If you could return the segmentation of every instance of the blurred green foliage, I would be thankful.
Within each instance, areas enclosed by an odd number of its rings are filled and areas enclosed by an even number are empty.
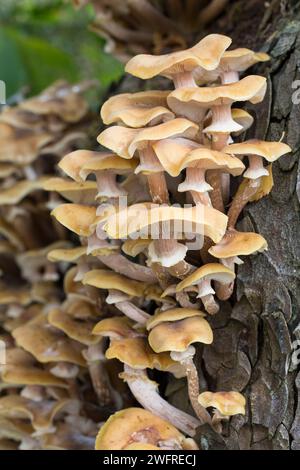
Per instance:
[[[30,94],[35,94],[39,92],[55,80],[62,78],[74,83],[84,79],[97,79],[99,83],[98,94],[104,94],[109,85],[120,78],[123,72],[123,66],[112,57],[104,53],[102,40],[88,30],[88,26],[93,16],[92,8],[86,8],[76,12],[70,0],[0,0],[0,79],[5,81],[8,97],[18,92],[24,87],[28,87]]]

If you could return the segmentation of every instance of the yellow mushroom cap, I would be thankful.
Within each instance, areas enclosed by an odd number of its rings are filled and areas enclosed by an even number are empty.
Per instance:
[[[116,174],[121,174],[131,172],[133,172],[139,162],[135,159],[127,160],[118,156],[114,154],[103,154],[93,158],[89,160],[83,164],[79,173],[81,180],[85,181],[89,174],[107,170],[112,172]]]
[[[52,262],[56,262],[61,261],[70,263],[78,261],[80,258],[86,255],[86,246],[77,246],[79,247],[69,248],[54,249],[50,251],[49,251],[47,255],[47,259]]]
[[[35,191],[43,189],[45,181],[49,178],[45,176],[34,180],[25,180],[14,183],[12,186],[1,190],[0,193],[0,204],[5,205],[5,204],[10,205],[19,203],[23,199],[31,193]]]
[[[68,154],[62,158],[58,164],[59,168],[64,171],[64,173],[77,182],[81,181],[79,174],[82,167],[86,162],[94,158],[99,156],[99,152],[92,151],[86,150],[77,150]]]
[[[153,90],[134,93],[127,93],[111,97],[104,103],[101,109],[101,115],[102,119],[105,124],[111,124],[116,122],[120,122],[130,127],[136,128],[145,126],[149,124],[156,124],[160,121],[174,118],[174,114],[166,107],[167,105],[166,98],[169,92],[167,91],[151,91]]]
[[[157,313],[150,318],[147,322],[147,331],[152,329],[161,323],[165,322],[169,322],[181,320],[187,318],[198,316],[203,317],[207,314],[199,310],[188,308],[173,308],[168,310]]]
[[[176,440],[180,443],[183,441],[184,437],[174,426],[157,416],[146,410],[141,408],[129,408],[117,412],[112,415],[101,428],[97,436],[95,446],[95,450],[119,450],[131,448],[137,449],[137,447],[129,447],[131,446],[152,445],[152,448],[161,441]],[[141,436],[144,438],[141,442]]]
[[[188,87],[179,88],[170,93],[167,100],[170,108],[173,109],[173,102],[179,101],[185,103],[193,102],[205,107],[218,106],[232,103],[236,101],[249,101],[254,104],[259,103],[263,100],[266,90],[266,78],[261,76],[250,75],[237,82],[213,87],[204,87],[200,88]]]
[[[80,236],[88,237],[94,233],[95,227],[93,224],[95,224],[97,220],[96,212],[96,208],[92,206],[85,206],[85,205],[66,203],[68,204],[62,204],[56,207],[51,213],[60,223],[70,230],[74,232]]]
[[[131,129],[120,126],[113,126],[103,131],[98,137],[98,142],[102,145],[121,156],[122,158],[129,159],[133,157],[136,150],[145,146],[149,143],[163,139],[174,137],[183,137],[192,138],[198,133],[198,126],[187,119],[181,118],[177,118],[170,121],[165,122],[152,127],[139,129]]]
[[[173,361],[168,352],[162,352],[158,354],[151,349],[146,338],[144,337],[135,337],[133,338],[126,338],[111,340],[109,348],[106,350],[105,357],[108,359],[117,359],[121,362],[135,369],[144,369],[148,368],[153,369],[155,368],[164,371],[168,371],[179,377],[184,377],[184,370],[177,362]]]
[[[219,263],[209,263],[197,269],[193,273],[189,275],[182,281],[176,286],[176,291],[179,292],[189,286],[196,285],[200,282],[204,280],[215,280],[221,283],[226,284],[232,282],[235,278],[235,273],[225,266]]]
[[[250,232],[239,232],[235,230],[228,230],[222,241],[208,250],[211,255],[217,258],[229,258],[242,255],[249,255],[254,253],[263,251],[267,249],[267,241],[259,234],[254,233]]]
[[[198,400],[200,404],[206,408],[213,407],[217,409],[222,415],[227,416],[232,416],[238,414],[245,414],[245,409],[246,401],[244,397],[238,392],[230,391],[232,392],[204,392],[199,395]]]
[[[254,121],[254,119],[251,114],[246,111],[246,110],[239,108],[232,108],[231,112],[233,120],[243,127],[242,132],[243,132],[249,129],[252,125]]]
[[[133,328],[134,323],[127,317],[123,316],[124,317],[119,317],[107,318],[97,323],[94,327],[92,331],[93,335],[107,336],[111,338],[119,339],[122,338],[131,337],[136,332]]]
[[[211,344],[213,340],[213,333],[209,324],[201,315],[197,315],[182,320],[165,322],[159,324],[150,331],[148,338],[149,343],[151,347],[155,352],[160,353],[170,351],[184,351],[193,343],[198,342],[206,344]]]
[[[93,203],[97,193],[97,186],[96,182],[92,181],[88,181],[81,183],[74,181],[69,181],[62,178],[57,177],[53,177],[46,180],[43,185],[43,189],[47,191],[53,191],[57,192],[70,201],[76,203]]]
[[[213,70],[218,66],[220,59],[225,51],[231,43],[231,39],[225,36],[216,34],[212,34],[207,36],[191,48],[186,50],[163,55],[159,56],[155,56],[146,54],[137,55],[128,62],[125,68],[126,72],[143,79],[148,79],[160,74],[169,77],[177,73],[191,71],[200,66],[206,70]]]
[[[126,239],[137,233],[143,233],[149,231],[148,227],[155,227],[158,223],[166,221],[170,222],[170,228],[177,228],[181,224],[180,228],[182,232],[188,224],[188,233],[198,233],[210,237],[213,241],[217,242],[221,240],[225,232],[227,224],[227,216],[219,211],[207,206],[199,205],[188,208],[174,207],[148,203],[139,203],[131,206],[109,217],[106,221],[103,227],[109,237],[117,239]],[[140,238],[148,238],[149,232],[147,235]]]
[[[222,151],[232,154],[239,155],[257,155],[262,157],[268,161],[272,162],[276,160],[285,154],[291,152],[291,148],[287,144],[280,142],[270,142],[258,140],[253,139],[253,140],[246,141],[239,143],[227,145]]]
[[[92,333],[92,331],[94,324],[93,322],[86,320],[83,322],[75,318],[64,312],[58,308],[54,308],[49,312],[48,317],[49,324],[64,332],[68,337],[88,346],[99,342],[99,338],[95,337]]]
[[[102,289],[113,289],[118,290],[127,294],[134,297],[136,296],[139,297],[143,296],[145,289],[146,285],[144,283],[127,278],[124,276],[115,272],[103,269],[96,269],[86,273],[82,281],[84,285],[86,284]]]

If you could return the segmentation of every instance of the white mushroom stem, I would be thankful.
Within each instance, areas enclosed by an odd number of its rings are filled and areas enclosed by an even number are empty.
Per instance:
[[[113,171],[109,170],[103,170],[95,172],[96,176],[98,192],[96,198],[103,197],[110,197],[114,198],[128,195],[127,194],[127,191],[121,188],[118,184],[116,179],[117,175]]]
[[[243,190],[236,193],[235,197],[234,197],[228,212],[228,228],[234,228],[239,216],[243,209],[250,200],[255,194],[260,186],[261,178],[253,179],[249,179]]]
[[[221,80],[222,84],[226,84],[235,83],[239,81],[239,74],[238,72],[233,70],[228,70],[230,71],[222,71],[221,76]]]
[[[124,256],[119,253],[115,253],[107,255],[100,255],[96,257],[104,264],[116,272],[124,275],[131,279],[151,283],[156,283],[157,279],[151,268],[134,263],[129,260]]]
[[[171,352],[170,355],[172,359],[180,363],[185,369],[187,379],[188,387],[188,392],[190,401],[193,408],[197,416],[203,425],[205,423],[211,424],[211,418],[209,414],[203,406],[198,402],[199,390],[199,382],[198,373],[194,363],[193,358],[195,354],[195,349],[193,346],[189,346],[186,351],[182,352]]]
[[[215,291],[212,289],[211,284],[211,280],[207,279],[205,279],[198,283],[198,293],[197,298],[200,298],[203,304],[205,309],[208,313],[212,315],[216,314],[219,310],[219,306],[217,302],[215,301],[214,297]]]
[[[183,277],[190,271],[191,267],[188,263],[183,260],[185,256],[187,251],[187,247],[185,245],[178,243],[176,239],[170,238],[170,234],[165,234],[162,232],[162,236],[166,237],[155,240],[149,245],[148,250],[150,261],[152,263],[158,263],[162,266],[168,268],[169,273],[176,277]]]
[[[216,293],[217,297],[221,300],[228,300],[231,296],[233,292],[234,286],[234,281],[231,282],[227,284],[223,284],[218,282],[215,283]],[[231,258],[221,259],[220,261],[224,266],[228,267],[231,271],[235,272],[235,264],[243,264],[243,262],[240,258],[236,257],[229,257]]]
[[[169,202],[169,196],[168,189],[165,176],[164,171],[157,171],[160,166],[158,159],[150,145],[148,145],[141,149],[139,151],[140,160],[141,164],[141,168],[148,169],[149,172],[151,168],[156,171],[147,173],[147,179],[151,196],[154,203],[163,204],[163,203],[168,204]]]
[[[268,176],[269,174],[268,170],[263,166],[263,160],[261,156],[254,155],[250,155],[248,156],[249,164],[248,169],[245,171],[243,176],[250,179],[255,179],[259,178],[263,176]]]
[[[115,306],[123,313],[129,318],[138,323],[144,325],[150,317],[151,316],[136,306],[132,303],[128,301],[122,301],[116,303]]]
[[[192,72],[184,71],[178,73],[172,77],[173,79],[174,85],[177,90],[177,88],[186,87],[197,87],[197,85],[194,79]]]
[[[223,105],[212,106],[211,110],[212,116],[211,122],[209,126],[205,128],[203,132],[210,133],[210,130],[216,133],[221,134],[225,134],[226,138],[226,143],[230,132],[237,132],[242,130],[242,126],[233,120],[231,108],[231,104],[225,104]],[[227,144],[223,143],[225,144],[217,150],[222,150],[223,146]],[[222,142],[222,139],[219,140]]]
[[[157,386],[154,382],[150,381],[145,370],[140,370],[134,369],[127,365],[124,365],[124,373],[123,377],[137,401],[146,409],[169,422],[184,433],[192,437],[195,435],[197,427],[201,426],[201,422],[197,419],[178,409],[171,405],[158,394],[157,390]]]

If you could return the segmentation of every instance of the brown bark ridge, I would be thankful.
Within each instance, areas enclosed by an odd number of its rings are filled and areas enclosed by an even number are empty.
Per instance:
[[[256,127],[247,137],[264,138],[268,140],[278,140],[282,137],[294,151],[273,165],[274,186],[270,195],[256,203],[251,203],[244,212],[240,225],[243,230],[260,232],[268,241],[269,247],[267,252],[245,259],[245,263],[238,268],[238,281],[235,300],[231,309],[225,308],[214,319],[214,341],[211,347],[205,347],[202,358],[202,368],[205,372],[208,384],[216,390],[239,390],[247,397],[247,415],[234,417],[224,428],[225,432],[223,438],[216,436],[208,429],[199,429],[198,440],[204,448],[212,448],[266,450],[300,449],[300,375],[299,371],[300,353],[300,320],[300,220],[299,216],[300,186],[299,152],[300,148],[300,104],[293,103],[293,82],[300,79],[300,1],[271,1],[266,9],[264,2],[252,0],[248,2],[240,1],[232,2],[224,17],[219,22],[220,31],[231,36],[234,41],[234,46],[247,47],[268,52],[272,58],[269,66],[254,70],[269,75],[269,93],[263,104],[250,111],[256,113]]]

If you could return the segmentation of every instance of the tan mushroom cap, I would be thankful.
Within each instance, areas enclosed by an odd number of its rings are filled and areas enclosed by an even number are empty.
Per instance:
[[[209,324],[201,315],[197,315],[182,320],[165,322],[159,324],[151,330],[148,337],[148,341],[151,347],[156,353],[160,353],[170,351],[176,351],[180,352],[184,351],[192,344],[196,342],[207,344],[211,344],[213,340],[213,333]]]
[[[0,178],[5,178],[10,176],[18,171],[18,168],[14,165],[15,164],[2,162],[1,164],[0,162]]]
[[[122,245],[122,251],[129,256],[134,257],[135,257],[141,253],[146,250],[151,242],[151,239],[139,239],[133,240],[127,239]]]
[[[253,139],[253,140],[246,141],[239,143],[227,145],[223,150],[224,152],[236,155],[257,155],[262,157],[268,161],[273,162],[285,154],[291,152],[291,148],[287,144],[280,142],[270,142],[258,140]]]
[[[79,409],[79,401],[72,399],[64,399],[56,401],[49,401],[35,402],[19,395],[9,395],[0,398],[0,416],[22,419],[26,418],[30,420],[35,430],[45,430],[51,426],[55,418],[61,413],[66,412],[78,413]]]
[[[133,329],[134,322],[133,322],[128,318],[124,316],[120,317],[107,318],[102,320],[95,325],[91,333],[94,335],[106,336],[112,339],[117,339],[129,337],[136,335],[136,330]]]
[[[151,349],[146,338],[144,337],[137,337],[133,338],[124,338],[116,340],[112,340],[109,347],[106,351],[105,356],[108,359],[116,359],[125,364],[136,369],[144,369],[148,368],[153,369],[157,369],[163,371],[168,371],[175,374],[174,375],[180,377],[184,376],[184,372],[178,363],[172,360],[168,352],[163,352],[159,355]]]
[[[117,412],[110,416],[110,417],[101,428],[96,438],[95,447],[96,450],[107,450],[138,449],[131,446],[152,445],[152,449],[157,447],[154,445],[162,441],[176,440],[180,443],[184,440],[184,436],[172,425],[159,417],[144,409],[140,408],[129,408]],[[144,442],[140,442],[140,436],[144,436]]]
[[[204,392],[199,395],[198,400],[200,404],[206,408],[211,407],[215,408],[224,416],[231,416],[239,414],[245,415],[245,409],[246,401],[244,397],[238,392],[230,391],[232,392]]]
[[[57,221],[70,230],[81,236],[87,237],[93,234],[95,230],[95,226],[94,225],[97,221],[96,211],[96,207],[77,204],[68,203],[66,204],[62,204],[56,207],[50,214],[55,217]]]
[[[85,366],[85,361],[82,356],[81,351],[82,347],[78,344],[63,335],[63,333],[58,330],[50,329],[46,319],[39,320],[39,319],[16,328],[12,333],[12,335],[15,339],[17,344],[33,355],[40,363],[57,362],[68,362],[72,364],[76,364],[81,366]]]
[[[233,120],[243,127],[242,128],[241,132],[244,132],[249,129],[252,125],[254,121],[254,119],[251,114],[246,111],[246,110],[239,108],[232,108],[231,112]]]
[[[260,234],[249,232],[239,232],[232,229],[228,230],[222,241],[208,250],[211,255],[217,258],[224,258],[224,259],[238,256],[243,255],[249,255],[266,250],[268,246],[266,241]]]
[[[144,54],[137,55],[128,62],[125,68],[126,72],[143,79],[148,79],[160,74],[169,77],[181,72],[191,71],[200,66],[206,70],[212,70],[217,67],[224,52],[231,44],[231,39],[225,36],[217,34],[211,34],[204,38],[191,48],[186,50],[159,56]]]
[[[225,266],[219,263],[209,263],[197,269],[193,273],[189,275],[182,281],[176,286],[176,291],[179,292],[189,286],[196,285],[200,282],[206,280],[215,280],[223,284],[227,284],[232,282],[236,278],[235,273]]]
[[[40,149],[53,140],[53,135],[44,131],[44,132],[33,133],[31,129],[25,129],[15,128],[5,123],[0,123],[0,138],[2,143],[0,151],[0,162],[11,162],[17,165],[24,165],[29,164],[35,160],[38,157]]]
[[[82,281],[84,285],[90,285],[102,289],[113,289],[118,290],[127,294],[133,297],[142,297],[144,294],[147,287],[147,284],[127,278],[124,276],[113,271],[102,269],[96,269],[86,273]]]
[[[0,305],[10,305],[8,304],[16,303],[23,306],[27,305],[31,302],[32,298],[32,294],[29,290],[21,289],[15,289],[9,288],[0,284]]]
[[[213,241],[217,242],[221,240],[226,230],[227,222],[227,216],[220,212],[208,206],[200,205],[188,208],[161,206],[157,204],[142,203],[133,205],[109,217],[104,224],[104,229],[110,238],[121,239],[126,239],[136,233],[144,233],[149,227],[164,221],[170,221],[170,225],[176,221],[183,221],[189,225],[189,233],[200,233],[211,238]]]
[[[54,308],[49,312],[48,317],[49,324],[64,332],[69,338],[77,341],[88,346],[99,343],[99,339],[92,334],[92,330],[94,326],[94,322],[86,320],[84,322],[78,319],[72,317],[58,308]]]
[[[188,318],[195,317],[199,316],[202,317],[206,316],[206,314],[199,310],[188,308],[173,308],[168,310],[156,313],[147,321],[147,329],[148,331],[152,329],[158,325],[164,322],[174,322]]]
[[[194,148],[195,146],[184,139],[166,139],[153,144],[153,148],[159,160],[165,171],[174,177],[179,175],[182,170],[190,167],[208,170],[218,169],[231,174],[234,176],[240,175],[244,171],[245,167],[239,158],[232,157],[225,153],[208,149],[203,147]],[[174,157],[176,154],[176,160]]]
[[[12,186],[1,190],[0,193],[0,204],[6,205],[13,205],[18,203],[27,196],[33,192],[39,190],[44,189],[44,183],[49,178],[45,176],[34,180],[25,180],[14,183]]]
[[[80,182],[81,178],[79,174],[81,169],[83,165],[91,159],[95,158],[99,156],[99,152],[92,151],[86,150],[76,150],[68,154],[63,157],[58,164],[58,167],[67,175],[75,181]]]
[[[27,100],[21,102],[19,106],[23,109],[39,115],[55,115],[62,119],[63,121],[72,123],[77,122],[88,112],[88,104],[86,100],[72,90],[73,86],[64,81],[58,81],[45,90],[39,95]]]
[[[80,258],[86,255],[86,246],[77,246],[79,247],[69,248],[60,248],[54,249],[48,252],[47,257],[48,260],[52,262],[57,262],[61,261],[70,263],[78,261]]]
[[[246,48],[236,48],[238,49],[229,50],[225,51],[220,60],[218,67],[214,70],[208,72],[200,68],[195,70],[193,74],[195,79],[199,85],[208,81],[213,81],[217,80],[222,73],[231,71],[236,72],[243,72],[257,63],[262,62],[266,62],[271,58],[268,54],[261,52],[256,52]]]
[[[116,174],[125,174],[129,172],[133,172],[138,164],[138,160],[133,158],[129,160],[124,159],[116,155],[112,154],[108,156],[99,156],[89,160],[83,165],[80,171],[80,176],[82,180],[86,180],[89,174],[107,170],[107,171],[111,171]]]
[[[136,150],[145,146],[149,143],[160,140],[173,137],[183,137],[192,138],[198,133],[198,127],[195,123],[183,118],[178,118],[165,122],[152,127],[141,129],[131,129],[120,126],[113,126],[103,131],[98,137],[98,142],[102,145],[121,156],[122,158],[129,159],[133,157]]]
[[[249,101],[254,104],[259,103],[263,100],[266,90],[266,78],[258,75],[250,75],[237,82],[213,87],[201,87],[203,88],[186,87],[178,88],[170,93],[167,100],[170,108],[172,109],[172,103],[176,100],[185,103],[195,102],[204,107],[218,106],[230,104],[236,101]]]
[[[96,182],[92,181],[88,181],[80,183],[73,181],[68,181],[63,178],[53,177],[46,180],[43,185],[43,189],[47,191],[53,191],[57,192],[65,198],[72,202],[86,204],[94,202],[97,192],[97,186]],[[0,195],[1,198],[1,192]]]
[[[109,98],[103,105],[101,109],[101,118],[105,124],[121,123],[130,127],[136,128],[145,126],[149,124],[152,125],[174,118],[174,114],[167,108],[166,98],[169,92],[167,91],[154,91],[144,91],[136,93],[130,93],[122,94]]]

